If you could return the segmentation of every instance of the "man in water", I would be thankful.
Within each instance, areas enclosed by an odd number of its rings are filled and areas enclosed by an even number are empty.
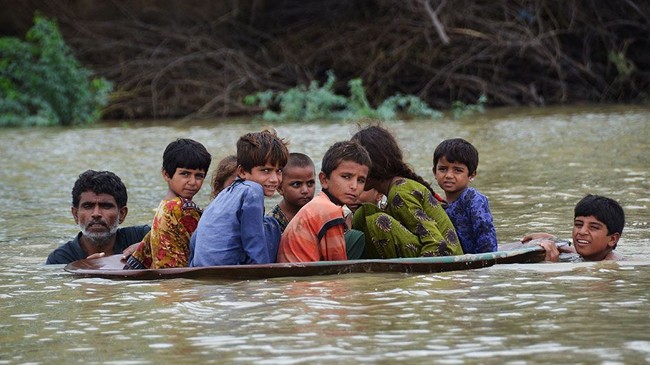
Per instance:
[[[96,258],[121,253],[131,245],[139,243],[151,228],[147,225],[118,228],[127,216],[127,190],[119,177],[112,172],[88,170],[80,175],[72,190],[72,206],[71,211],[75,221],[79,226],[81,230],[74,239],[62,245],[49,254],[46,264],[65,264],[85,258]]]

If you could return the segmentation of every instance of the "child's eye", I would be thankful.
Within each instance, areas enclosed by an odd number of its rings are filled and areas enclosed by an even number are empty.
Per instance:
[[[311,187],[310,188],[314,186],[315,184],[315,182],[313,181],[308,181],[307,183],[307,187]]]
[[[299,182],[294,182],[289,185],[294,188],[298,188],[303,184]]]

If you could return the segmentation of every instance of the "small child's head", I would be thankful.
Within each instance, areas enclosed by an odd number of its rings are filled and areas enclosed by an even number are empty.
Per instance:
[[[178,139],[168,144],[163,154],[163,161],[162,170],[163,178],[167,181],[169,188],[171,194],[182,197],[186,199],[191,199],[200,190],[211,162],[211,155],[202,144],[191,139]]]
[[[347,204],[347,206],[351,212],[355,212],[361,205],[365,203],[369,203],[375,205],[379,207],[384,197],[384,195],[380,193],[376,189],[372,189],[361,192],[356,202],[352,204]]]
[[[223,189],[232,184],[232,182],[236,179],[237,175],[237,166],[238,168],[237,160],[235,155],[230,155],[219,161],[216,169],[213,173],[212,178],[212,186],[211,199],[214,199]]]
[[[579,201],[575,207],[574,212],[573,243],[577,252],[587,259],[603,259],[598,256],[605,255],[615,248],[624,228],[625,220],[624,212],[619,203],[612,199],[606,197],[589,194]]]
[[[289,153],[288,154],[287,144],[284,140],[278,137],[275,131],[264,130],[260,132],[248,133],[240,137],[237,143],[237,161],[239,165],[238,172],[239,177],[245,180],[253,181],[259,183],[264,189],[265,196],[272,196],[275,192],[281,180],[281,174],[282,168],[286,165]]]
[[[282,171],[282,180],[280,185],[278,191],[283,197],[284,202],[296,211],[309,202],[314,197],[315,189],[315,169],[313,161],[307,155],[300,153],[290,153],[287,162]]]
[[[362,145],[355,141],[344,141],[336,143],[329,148],[322,159],[321,170],[319,174],[319,178],[323,191],[327,192],[334,203],[339,205],[355,203],[364,188],[368,173],[372,164],[370,157]]]
[[[448,193],[453,192],[459,192],[467,188],[468,184],[475,178],[479,159],[479,155],[477,150],[472,144],[461,138],[456,138],[452,139],[448,139],[440,143],[436,148],[433,155],[433,174],[439,186]]]

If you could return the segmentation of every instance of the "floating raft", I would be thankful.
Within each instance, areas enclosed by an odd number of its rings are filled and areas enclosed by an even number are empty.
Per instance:
[[[215,266],[136,270],[123,270],[124,263],[120,261],[121,254],[97,259],[83,259],[68,264],[64,270],[77,276],[129,280],[153,280],[179,278],[202,279],[230,279],[239,280],[262,279],[282,277],[297,277],[346,274],[353,273],[432,273],[448,271],[474,269],[487,267],[497,264],[520,263],[530,263],[544,261],[545,251],[540,246],[522,247],[520,243],[517,248],[489,253],[459,255],[455,256],[386,259],[373,259],[338,261],[326,261],[299,263],[281,263],[250,265]]]

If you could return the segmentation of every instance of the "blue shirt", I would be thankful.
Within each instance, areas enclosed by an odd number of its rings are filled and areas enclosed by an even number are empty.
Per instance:
[[[474,188],[469,187],[463,191],[459,197],[454,201],[448,204],[446,211],[455,228],[465,254],[474,253],[492,252],[497,251],[497,238],[492,216],[490,211],[487,197],[483,195]]]
[[[250,264],[262,264],[275,262],[281,233],[277,221],[271,217],[264,217],[264,195],[262,186],[255,182],[238,179],[229,187],[220,193],[206,208],[190,241],[190,266],[208,266]]]

